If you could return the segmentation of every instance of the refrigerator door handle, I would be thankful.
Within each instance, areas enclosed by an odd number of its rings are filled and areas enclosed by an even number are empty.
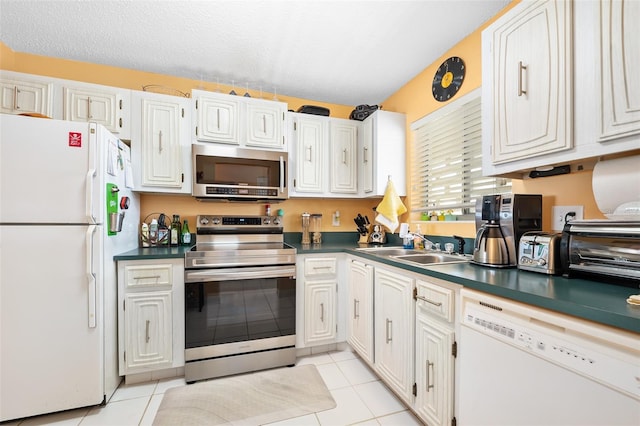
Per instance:
[[[88,289],[88,324],[89,328],[96,328],[96,277],[93,270],[93,239],[97,226],[95,225],[90,225],[86,233],[86,265],[88,284],[87,291]]]
[[[93,179],[96,175],[96,169],[90,169],[87,173],[86,180],[86,201],[85,199],[86,207],[86,215],[88,220],[90,224],[96,224],[96,219],[93,213],[94,179]]]

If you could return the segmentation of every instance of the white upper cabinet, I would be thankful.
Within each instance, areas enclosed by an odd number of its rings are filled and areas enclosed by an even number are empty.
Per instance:
[[[356,194],[358,190],[357,183],[357,169],[358,123],[350,120],[336,119],[332,119],[330,123],[330,157],[331,161],[330,186],[330,192],[335,193]]]
[[[239,116],[240,107],[238,97],[215,93],[198,91],[194,90],[193,92],[195,110],[194,117],[196,120],[196,138],[200,141],[233,144],[240,145]]]
[[[12,114],[37,113],[53,118],[53,109],[52,105],[53,95],[53,85],[50,79],[34,76],[4,71],[0,75],[0,88],[1,92],[0,103],[0,112]]]
[[[599,87],[600,102],[594,102],[601,106],[600,117],[601,128],[598,141],[608,141],[627,136],[640,134],[640,38],[637,27],[640,22],[640,3],[636,0],[602,0],[595,5],[599,7],[599,26],[601,34],[596,62],[603,65],[597,69],[601,72]]]
[[[291,143],[289,148],[291,168],[290,183],[290,196],[307,197],[313,197],[354,198],[359,196],[358,173],[358,149],[360,145],[361,123],[357,121],[300,113],[288,113],[288,126],[290,130]]]
[[[94,122],[102,125],[121,139],[130,139],[130,134],[129,110],[130,106],[130,90],[79,82],[63,81],[63,119],[71,121]]]
[[[286,150],[286,142],[284,136],[286,103],[198,90],[193,90],[193,116],[195,123],[195,137],[198,141],[229,144],[250,148],[259,148],[279,150]]]
[[[287,106],[285,103],[249,98],[245,98],[246,106],[246,129],[247,133],[246,144],[249,147],[258,147],[276,149],[285,149],[284,128]]]
[[[364,120],[362,131],[363,135],[360,155],[358,161],[361,178],[361,195],[367,197],[376,197],[384,195],[389,177],[393,181],[395,189],[399,196],[406,196],[406,165],[405,161],[406,155],[406,118],[404,114],[382,110],[378,110]]]
[[[483,31],[483,113],[484,139],[492,153],[491,160],[494,165],[569,149],[572,145],[572,100],[572,24],[571,1],[523,1]]]
[[[483,175],[519,177],[530,170],[568,164],[574,166],[582,164],[588,167],[602,156],[637,150],[640,145],[640,78],[640,39],[634,32],[640,17],[640,3],[634,0],[568,1],[522,1],[483,31],[483,86],[482,90],[483,136]],[[538,52],[533,46],[549,45],[549,64],[540,69],[524,60],[509,54],[513,47],[525,44],[525,52]],[[536,87],[546,85],[540,104],[532,110],[521,108],[525,101],[537,94]],[[510,32],[522,32],[523,36],[513,37]],[[527,140],[524,136],[532,132],[533,137]],[[540,79],[539,71],[545,72]]]
[[[329,119],[325,117],[301,114],[291,114],[291,122],[293,133],[290,160],[292,165],[290,175],[290,196],[294,194],[312,196],[312,194],[322,194],[324,190],[324,175],[325,154],[324,149],[328,145]]]
[[[132,95],[132,159],[136,176],[135,182],[137,190],[142,191],[191,194],[191,172],[190,103],[190,99],[174,96],[134,91]]]

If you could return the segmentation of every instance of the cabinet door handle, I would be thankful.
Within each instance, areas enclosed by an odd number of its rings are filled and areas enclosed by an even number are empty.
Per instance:
[[[307,160],[308,162],[312,162],[312,146],[310,145],[308,146],[307,147]]]
[[[88,108],[88,118],[91,119],[93,118],[91,112],[91,99],[89,96],[87,100]]]
[[[132,277],[136,280],[145,279],[158,279],[162,277],[159,275],[153,275],[151,276],[140,276]]]
[[[148,343],[150,339],[149,330],[150,332],[150,320],[146,320],[145,335],[145,339],[146,343]]]
[[[159,154],[161,154],[163,150],[162,139],[162,131],[159,131]]]
[[[332,268],[332,266],[328,266],[328,265],[326,266],[315,266],[313,267],[314,271],[323,270],[331,270]]]
[[[324,303],[320,303],[321,310],[320,311],[320,318],[321,322],[324,322]]]
[[[18,98],[19,90],[17,86],[14,86],[13,106],[14,111],[15,110],[19,110],[20,108],[18,104]]]
[[[217,130],[220,131],[220,111],[219,107],[216,111],[217,115]]]
[[[426,362],[426,382],[427,386],[426,387],[426,391],[429,392],[429,388],[430,389],[434,388],[434,384],[430,383],[430,380],[433,374],[433,370],[434,364],[428,360]]]
[[[518,96],[522,96],[523,94],[527,95],[527,91],[523,89],[523,70],[527,70],[527,66],[523,65],[522,61],[519,61],[518,68]]]
[[[365,146],[363,149],[363,161],[365,164],[368,163],[368,147]]]
[[[386,321],[386,343],[390,343],[392,340],[392,320],[391,320],[387,318]]]
[[[343,157],[342,160],[343,164],[346,164],[347,162],[347,150],[345,149],[343,149],[342,156]]]
[[[359,301],[356,299],[354,299],[354,319],[358,319],[360,317],[359,312]]]
[[[421,300],[431,304],[435,306],[442,306],[442,302],[436,302],[429,299],[425,298],[422,296],[417,295],[416,298],[419,300]]]
[[[267,135],[266,134],[266,117],[263,113],[262,118],[262,128],[263,134]]]

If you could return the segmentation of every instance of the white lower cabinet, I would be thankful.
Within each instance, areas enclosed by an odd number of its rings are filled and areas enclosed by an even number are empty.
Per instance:
[[[347,341],[360,356],[371,365],[374,363],[373,309],[374,271],[373,266],[356,260],[351,259],[349,263],[347,298]]]
[[[172,317],[172,300],[170,291],[155,291],[129,294],[124,297],[124,317],[126,341],[125,362],[127,371],[134,370],[138,367],[171,365],[173,352],[171,327]]]
[[[151,260],[118,261],[118,335],[119,357],[119,374],[123,376],[140,373],[147,373],[184,366],[184,270],[183,259],[159,259]]]
[[[328,341],[334,341],[337,333],[336,312],[336,299],[337,283],[335,279],[326,280],[312,281],[306,283],[305,288],[305,345],[311,345]]]
[[[455,377],[454,370],[457,345],[455,338],[455,303],[459,285],[405,270],[350,257],[348,262],[347,319],[347,341],[355,351],[373,368],[375,372],[398,397],[404,401],[425,424],[436,426],[455,424],[454,401]]]
[[[375,285],[374,298],[375,371],[400,398],[409,404],[413,402],[414,331],[414,305],[412,297],[414,281],[411,277],[400,275],[396,271],[376,267],[374,274]]]
[[[454,326],[451,322],[453,318],[454,291],[419,279],[416,284],[415,349],[415,396],[414,409],[421,419],[431,426],[442,426],[451,424],[454,416],[453,408],[454,394],[454,364],[457,347],[455,340]]]
[[[316,255],[297,255],[297,280],[296,284],[297,290],[296,345],[299,348],[330,344],[334,344],[340,340],[344,341],[344,333],[339,330],[338,324],[340,317],[338,309],[338,301],[340,268],[338,256],[334,254],[327,255],[320,254]]]

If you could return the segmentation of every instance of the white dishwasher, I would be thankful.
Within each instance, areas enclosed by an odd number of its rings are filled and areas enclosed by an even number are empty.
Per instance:
[[[640,425],[640,335],[612,328],[467,289],[461,289],[461,320],[459,346],[459,378],[457,404],[458,424],[462,426],[495,425]]]

